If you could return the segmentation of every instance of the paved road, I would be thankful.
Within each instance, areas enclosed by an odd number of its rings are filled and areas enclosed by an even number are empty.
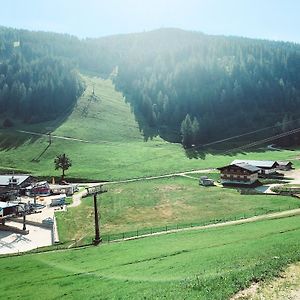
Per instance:
[[[19,233],[15,233],[7,231],[0,231],[0,254],[9,254],[14,253],[23,252],[35,249],[39,247],[48,246],[52,245],[52,230],[47,228],[40,227],[38,226],[26,225],[26,227],[29,231],[29,234],[25,235]],[[10,221],[5,224],[15,227],[22,228],[24,224]]]
[[[289,180],[288,183],[291,187],[293,185],[299,185],[300,183],[300,169],[295,169],[297,170],[281,171],[287,179],[288,178],[292,178],[292,180]],[[257,191],[268,194],[276,194],[276,193],[272,191],[272,188],[276,186],[283,186],[287,184],[287,183],[276,183],[278,184],[274,184],[264,185],[256,188]]]

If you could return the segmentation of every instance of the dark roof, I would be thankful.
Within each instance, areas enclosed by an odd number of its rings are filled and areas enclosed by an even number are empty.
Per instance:
[[[233,166],[233,165],[245,170],[249,171],[253,173],[257,172],[261,169],[255,166],[244,163],[234,163],[236,164],[232,164],[219,168],[216,169],[221,170],[228,167]]]
[[[255,166],[251,165],[250,165],[246,163],[236,163],[235,165],[247,170],[251,171],[252,172],[257,172],[261,169]]]
[[[275,166],[279,164],[275,161],[263,160],[235,160],[230,164],[238,164],[242,163],[247,164],[261,168],[272,168],[277,167]]]

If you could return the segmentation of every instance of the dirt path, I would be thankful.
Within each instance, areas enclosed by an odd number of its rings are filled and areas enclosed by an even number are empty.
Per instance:
[[[194,174],[209,173],[215,170],[216,169],[211,168],[207,169],[202,169],[190,171],[181,172],[177,173],[172,173],[163,175],[155,176],[143,177],[130,179],[117,181],[104,182],[100,184],[107,185],[112,184],[127,183],[140,181],[149,180],[160,179],[172,177],[177,176],[181,176],[190,178],[195,179],[195,178],[191,176],[187,176],[190,174]]]
[[[280,277],[268,282],[255,283],[245,290],[241,291],[231,298],[231,300],[246,300],[244,299],[253,300],[270,299],[277,300],[281,300],[285,299],[294,300],[300,299],[300,263],[295,263],[297,264],[290,265],[285,271],[280,274]]]
[[[285,177],[292,178],[293,178],[290,182],[289,180],[289,185],[296,184],[300,184],[300,169],[295,169],[293,170],[281,172],[284,173]]]
[[[51,138],[55,138],[59,139],[75,141],[79,142],[88,143],[93,143],[90,141],[84,140],[76,138],[62,136],[54,135],[51,134]],[[48,136],[50,135],[46,134],[35,132],[20,130],[16,130],[17,132],[22,133],[33,135],[46,137],[50,137]]]
[[[257,216],[251,217],[250,218],[242,219],[234,221],[229,221],[221,223],[211,224],[202,226],[188,227],[189,228],[176,229],[165,231],[149,234],[142,235],[128,238],[116,240],[111,242],[117,242],[126,241],[144,238],[152,236],[156,236],[173,233],[185,231],[199,230],[213,228],[223,227],[227,226],[244,224],[249,223],[265,220],[276,219],[293,216],[298,215],[300,215],[300,208],[296,209],[279,212]]]
[[[87,195],[87,191],[85,190],[82,191],[77,193],[72,196],[73,201],[71,205],[67,206],[70,208],[79,206],[81,203],[81,199]]]

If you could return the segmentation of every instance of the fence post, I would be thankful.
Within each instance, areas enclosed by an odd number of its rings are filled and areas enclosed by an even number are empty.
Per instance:
[[[151,235],[153,232],[153,230],[151,226]]]
[[[139,233],[137,228],[136,234],[138,237],[138,233]]]
[[[178,224],[176,224],[176,228],[178,231]]]

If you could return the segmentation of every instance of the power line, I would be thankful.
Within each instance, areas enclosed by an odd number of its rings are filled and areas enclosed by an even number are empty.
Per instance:
[[[252,131],[247,133],[241,134],[234,136],[219,140],[205,144],[195,147],[192,148],[194,149],[202,147],[210,146],[216,144],[226,141],[232,140],[237,138],[242,137],[256,133],[261,132],[266,130],[271,129],[278,127],[280,127],[284,125],[298,121],[300,121],[300,117],[299,119],[294,120],[278,124],[271,126],[270,126],[256,130]]]
[[[300,128],[297,128],[280,134],[275,135],[271,137],[267,138],[254,142],[244,145],[240,147],[234,148],[226,151],[222,154],[228,154],[228,153],[240,150],[251,148],[258,145],[271,141],[281,138],[300,132]]]
[[[244,150],[264,143],[267,142],[293,134],[300,132],[300,128],[295,128],[297,129],[290,130],[286,132],[279,134],[260,140],[250,143],[244,145],[236,148],[232,148],[223,152],[223,151],[219,153],[225,155],[235,151]],[[265,128],[254,131],[240,135],[228,138],[222,140],[231,140],[241,136],[245,136],[248,135],[261,131],[273,128],[284,125],[280,124],[278,125],[270,126]],[[130,164],[120,166],[122,167],[126,167],[151,161],[159,159],[170,156],[170,154],[166,154],[154,158],[150,158],[150,159],[132,163]],[[200,145],[202,146],[186,148],[185,150],[193,150],[199,148],[204,147],[204,145]],[[219,143],[222,141],[220,140],[208,144],[214,144]],[[298,120],[294,120],[292,121],[286,122],[283,124],[286,124],[297,121]],[[112,170],[114,169],[110,169],[110,171]]]

